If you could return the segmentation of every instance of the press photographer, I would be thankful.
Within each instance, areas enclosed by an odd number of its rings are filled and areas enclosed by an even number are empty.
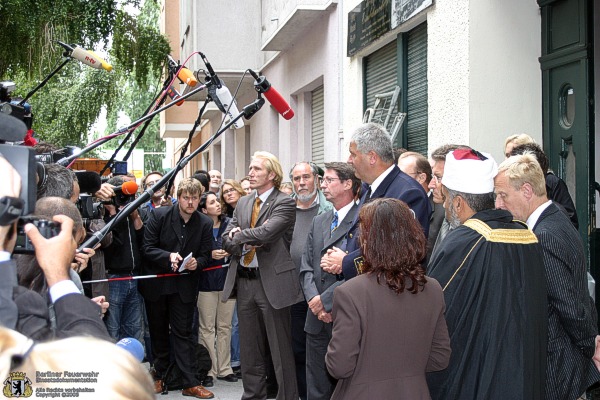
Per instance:
[[[58,236],[48,239],[44,238],[34,226],[29,223],[25,228],[28,236],[36,248],[36,259],[44,273],[49,290],[51,300],[56,313],[56,332],[51,331],[47,304],[42,295],[17,285],[16,263],[9,258],[16,242],[16,217],[9,214],[8,209],[2,208],[0,214],[0,325],[19,331],[27,336],[42,339],[83,335],[93,336],[104,339],[110,340],[100,316],[100,307],[81,294],[69,278],[70,263],[75,253],[75,242],[72,235],[74,222],[66,216],[56,216],[53,220],[61,224],[61,230]],[[3,183],[0,187],[0,199],[18,200],[21,190],[21,178],[19,174],[4,157],[0,155],[0,174],[3,178]],[[0,127],[4,117],[0,116]]]
[[[142,244],[144,228],[142,220],[137,210],[131,213],[128,218],[121,221],[114,226],[112,231],[113,237],[112,243],[104,249],[105,260],[108,278],[136,277],[139,273],[141,258],[140,249]],[[128,336],[143,341],[141,328],[142,324],[142,299],[138,291],[136,280],[109,281],[109,290],[108,301],[111,306],[105,321],[109,334],[117,341]],[[117,176],[108,180],[107,184],[122,189],[111,197],[111,201],[104,204],[105,214],[104,218],[107,223],[114,218],[119,210],[135,196],[124,194],[133,185],[137,188],[135,182],[126,182],[122,176]]]

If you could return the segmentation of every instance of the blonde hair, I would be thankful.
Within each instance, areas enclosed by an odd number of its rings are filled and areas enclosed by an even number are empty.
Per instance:
[[[225,179],[222,184],[221,187],[220,198],[220,202],[222,209],[223,213],[225,214],[227,209],[232,206],[230,206],[225,202],[224,195],[224,185],[228,185],[232,187],[240,196],[240,197],[244,197],[247,194],[241,186],[241,184],[237,181],[233,179]]]
[[[269,173],[273,173],[276,175],[273,181],[275,188],[279,189],[283,179],[283,172],[279,161],[277,157],[269,152],[263,151],[256,151],[252,157],[252,160],[259,159],[263,160],[265,168]]]
[[[515,147],[519,145],[530,143],[535,143],[535,140],[530,136],[528,134],[522,133],[523,134],[518,134],[512,135],[506,138],[504,146],[504,151],[505,151],[508,144],[510,143],[514,143]]]
[[[177,188],[177,197],[180,197],[185,191],[190,195],[196,195],[196,194],[200,197],[203,193],[204,189],[201,183],[197,179],[189,177],[181,180]]]
[[[532,187],[533,191],[535,195],[541,197],[547,195],[546,188],[546,183],[544,174],[534,154],[530,152],[526,152],[522,154],[509,157],[500,164],[498,168],[498,173],[504,172],[509,181],[510,185],[516,190],[520,190],[524,183],[529,183]]]
[[[94,389],[92,398],[123,400],[127,399],[142,400],[155,398],[152,379],[147,370],[128,352],[107,341],[89,337],[75,337],[36,344],[19,333],[5,328],[0,328],[0,377],[8,377],[10,372],[24,373],[31,382],[32,389],[43,388],[81,388]],[[37,378],[37,372],[55,372],[52,382],[40,382],[43,377]],[[64,375],[65,372],[80,373],[80,376],[69,377]],[[12,370],[10,369],[14,361],[18,361]],[[59,378],[66,380],[63,382],[55,381]]]

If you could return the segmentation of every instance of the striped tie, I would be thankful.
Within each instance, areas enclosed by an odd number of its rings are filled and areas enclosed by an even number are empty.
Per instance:
[[[252,211],[250,227],[254,229],[260,210],[261,199],[257,196]],[[245,266],[249,265],[255,255],[255,250],[254,248],[244,255],[243,262]]]
[[[338,225],[338,215],[337,211],[335,212],[334,213],[334,217],[331,223],[331,228],[330,226],[331,232],[332,233],[334,232]]]

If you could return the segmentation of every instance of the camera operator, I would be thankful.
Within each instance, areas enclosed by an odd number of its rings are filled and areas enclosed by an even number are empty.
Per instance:
[[[69,277],[70,263],[75,254],[76,244],[72,235],[73,221],[66,216],[58,215],[52,219],[62,225],[59,235],[48,239],[44,238],[35,226],[28,224],[24,227],[34,247],[37,260],[44,273],[49,290],[50,297],[56,312],[57,329],[55,333],[51,331],[46,302],[39,293],[18,286],[15,262],[9,258],[16,242],[16,221],[11,221],[8,225],[0,226],[0,325],[16,330],[34,339],[50,339],[54,337],[67,337],[81,335],[94,336],[102,339],[111,340],[100,317],[100,307],[81,294]],[[0,187],[0,197],[18,197],[21,189],[21,179],[18,172],[0,155],[0,174],[3,178],[3,183]]]
[[[74,172],[58,164],[43,164],[44,172],[43,176],[38,184],[37,198],[50,197],[59,197],[71,200],[75,204],[79,197],[80,191],[78,182]]]
[[[80,192],[80,187],[74,172],[58,164],[43,164],[42,167],[43,170],[38,183],[37,198],[40,199],[46,197],[59,197],[70,200],[72,203],[76,203],[79,198]],[[95,254],[95,249],[85,248],[82,253],[77,253],[74,260],[73,267],[78,274],[88,267],[89,259]]]
[[[132,277],[139,274],[141,255],[140,250],[143,238],[143,223],[137,209],[124,220],[114,226],[112,243],[104,249],[105,260],[108,278]],[[108,300],[111,306],[105,321],[109,334],[116,340],[128,337],[135,338],[142,342],[143,338],[141,332],[142,321],[141,296],[138,291],[136,280],[109,281],[109,293]],[[105,219],[107,223],[114,218],[117,213],[123,206],[118,207],[113,204],[105,204]],[[125,180],[123,176],[117,176],[110,179],[107,183],[113,186],[121,186]]]

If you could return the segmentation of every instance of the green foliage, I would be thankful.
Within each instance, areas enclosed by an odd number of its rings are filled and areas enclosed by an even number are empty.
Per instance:
[[[12,80],[18,85],[14,95],[24,96],[62,62],[62,48],[56,44],[56,40],[98,50],[104,55],[110,46],[108,61],[114,68],[112,73],[90,68],[76,61],[70,62],[29,100],[34,113],[34,128],[38,139],[49,141],[61,146],[68,145],[83,146],[88,143],[88,132],[98,117],[102,109],[106,109],[108,121],[116,121],[118,113],[126,114],[133,120],[139,118],[150,103],[161,83],[162,68],[170,51],[168,41],[158,30],[158,5],[155,0],[145,0],[139,17],[133,17],[124,11],[125,6],[140,7],[140,0],[0,0],[0,24],[5,40],[0,41],[0,80]],[[158,117],[146,132],[146,138],[138,146],[149,146],[149,151],[164,151],[164,143],[158,138]],[[116,144],[109,142],[103,148]]]

